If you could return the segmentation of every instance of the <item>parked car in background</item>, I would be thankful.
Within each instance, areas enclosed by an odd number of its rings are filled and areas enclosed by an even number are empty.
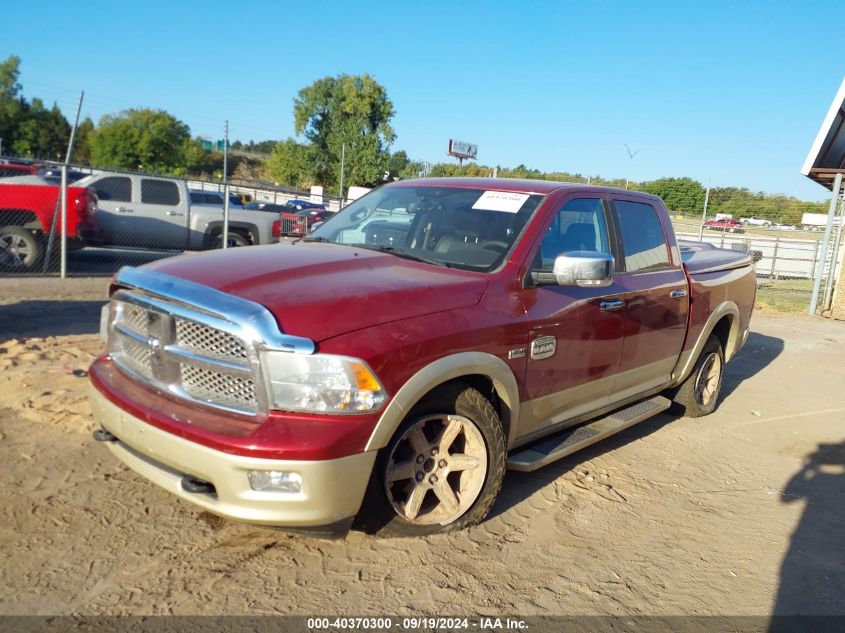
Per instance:
[[[16,177],[36,174],[38,170],[37,168],[31,165],[25,165],[4,163],[0,163],[0,178]]]
[[[106,245],[157,250],[198,250],[218,247],[222,244],[223,204],[191,203],[191,194],[184,180],[124,173],[100,172],[80,180],[77,184],[95,188],[99,201],[96,217]],[[251,213],[237,207],[231,207],[229,215],[229,231],[226,242],[231,246],[242,246],[271,243],[273,216]]]
[[[61,167],[53,166],[46,166],[37,170],[37,175],[46,180],[52,184],[60,184],[61,180]],[[69,169],[67,172],[67,183],[73,183],[89,175],[89,173]]]
[[[755,216],[740,218],[740,222],[744,225],[748,225],[764,227],[769,227],[773,224],[771,221],[761,217]]]
[[[710,230],[723,231],[734,233],[744,233],[743,224],[737,220],[724,218],[723,219],[711,220],[704,223],[704,227]]]
[[[771,225],[772,229],[784,231],[793,231],[798,230],[798,227],[790,224],[784,224],[776,223]]]
[[[204,205],[220,207],[224,207],[224,194],[221,192],[198,190],[189,190],[190,202],[193,205]],[[243,208],[242,199],[239,194],[229,193],[229,204],[230,208]]]
[[[37,270],[42,263],[49,236],[55,221],[57,236],[60,226],[58,209],[60,187],[53,185],[34,175],[24,177],[0,179],[0,269],[21,272]],[[98,203],[95,190],[91,188],[73,186],[67,188],[66,223],[68,248],[72,250],[88,245],[96,245],[102,243],[102,236],[96,223],[95,214]]]
[[[248,210],[260,211],[277,213],[288,212],[290,209],[281,204],[271,203],[258,201],[260,202],[254,202],[247,204],[244,208]]]

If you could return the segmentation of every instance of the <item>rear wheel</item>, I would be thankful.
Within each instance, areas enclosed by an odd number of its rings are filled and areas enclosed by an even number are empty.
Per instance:
[[[489,401],[478,391],[462,383],[454,383],[438,389],[416,406],[379,457],[358,522],[370,531],[386,536],[414,536],[438,533],[468,527],[481,522],[490,510],[501,487],[505,470],[505,441],[499,417]]]
[[[240,233],[229,231],[227,242],[227,247],[230,248],[248,246],[252,244],[249,238]],[[205,245],[204,243],[206,249],[221,249],[223,245],[222,235],[222,231],[217,231],[217,232],[206,234]]]
[[[16,271],[20,272],[33,270],[40,259],[42,249],[39,239],[30,231],[22,227],[14,226],[2,226],[0,230],[0,269],[10,271]]]
[[[227,247],[231,248],[236,247],[240,247],[252,245],[249,239],[243,235],[239,233],[229,232],[227,240]],[[218,237],[218,243],[223,242]]]
[[[704,347],[691,373],[682,384],[673,398],[675,402],[683,407],[687,416],[692,417],[701,417],[712,413],[715,409],[718,402],[722,384],[724,364],[724,354],[721,343],[717,337],[711,335]]]

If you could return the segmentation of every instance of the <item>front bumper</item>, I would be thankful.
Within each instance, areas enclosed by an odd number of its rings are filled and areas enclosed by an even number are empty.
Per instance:
[[[225,453],[182,438],[152,426],[118,407],[93,387],[89,390],[92,409],[97,422],[118,439],[107,443],[112,453],[131,469],[173,494],[210,512],[230,519],[261,525],[300,528],[313,528],[338,524],[355,516],[359,510],[373,467],[376,451],[364,452],[336,459],[314,461],[270,460]],[[248,470],[273,470],[299,473],[302,479],[302,490],[298,493],[261,492],[251,489],[247,476]],[[187,475],[211,483],[215,490],[214,494],[189,492],[182,488],[182,479]]]

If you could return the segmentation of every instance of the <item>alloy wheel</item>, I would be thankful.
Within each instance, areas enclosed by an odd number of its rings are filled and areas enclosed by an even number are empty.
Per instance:
[[[449,524],[463,515],[475,502],[483,488],[487,472],[487,448],[481,432],[471,420],[463,416],[451,414],[437,414],[423,417],[408,428],[394,445],[385,470],[385,487],[388,499],[395,512],[407,522],[418,525]]]

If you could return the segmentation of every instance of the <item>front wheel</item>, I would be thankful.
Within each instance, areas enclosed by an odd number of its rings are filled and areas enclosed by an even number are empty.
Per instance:
[[[490,510],[502,485],[506,463],[505,439],[500,419],[492,405],[480,392],[462,383],[455,383],[438,389],[417,405],[400,427],[378,460],[358,522],[369,530],[385,536],[417,536],[451,531],[479,524]]]
[[[0,269],[17,272],[27,272],[33,270],[39,261],[42,249],[39,239],[30,231],[20,226],[1,226],[0,231]]]
[[[721,343],[717,337],[711,335],[701,352],[691,373],[682,384],[674,396],[673,400],[684,408],[687,417],[701,417],[712,413],[717,405],[722,386],[724,363],[724,354]]]

